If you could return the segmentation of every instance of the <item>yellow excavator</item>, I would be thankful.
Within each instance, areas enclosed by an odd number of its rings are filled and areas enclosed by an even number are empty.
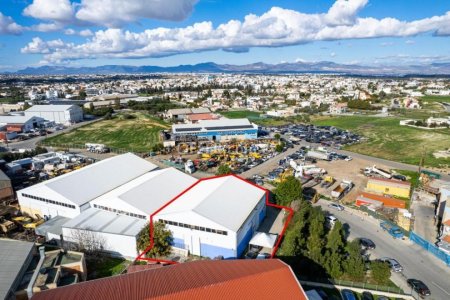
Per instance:
[[[31,217],[21,216],[12,218],[13,221],[18,224],[25,229],[34,229],[38,226],[45,222],[43,218],[36,214],[37,219],[35,220],[34,221]]]

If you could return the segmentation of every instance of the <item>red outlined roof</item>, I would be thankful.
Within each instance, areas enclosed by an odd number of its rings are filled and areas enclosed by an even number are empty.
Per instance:
[[[266,195],[266,206],[269,206],[285,210],[289,213],[287,217],[284,225],[271,254],[271,258],[274,258],[284,235],[287,228],[293,216],[293,209],[289,207],[273,204],[269,202],[269,190],[257,185],[234,174],[226,174],[228,175],[223,175],[204,178],[200,179],[164,205],[150,215],[150,224],[149,228],[150,240],[150,245],[141,253],[137,256],[136,260],[141,260],[159,262],[169,264],[176,264],[177,262],[172,261],[153,258],[149,258],[145,257],[146,253],[151,250],[154,244],[153,232],[154,228],[153,223],[153,217],[158,213],[189,191],[202,181],[211,180],[223,177],[232,176],[241,180],[255,187],[264,191]]]

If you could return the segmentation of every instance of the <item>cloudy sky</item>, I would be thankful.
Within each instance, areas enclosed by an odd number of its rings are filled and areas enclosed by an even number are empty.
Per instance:
[[[332,61],[340,63],[377,64],[425,64],[435,62],[450,62],[450,0],[444,0],[228,0],[0,0],[0,70],[14,70],[30,66],[53,65],[91,66],[108,64],[153,65],[165,66],[212,61],[218,63],[243,64],[262,61],[268,63],[303,61]]]

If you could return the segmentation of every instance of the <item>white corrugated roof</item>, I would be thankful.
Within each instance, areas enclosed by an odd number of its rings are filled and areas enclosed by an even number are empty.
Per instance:
[[[77,106],[75,105],[55,105],[49,104],[51,105],[34,105],[25,111],[28,112],[56,112],[68,110],[72,108],[73,106]]]
[[[12,115],[8,115],[6,116],[0,116],[0,124],[23,124],[29,121],[30,119],[35,118],[40,120],[44,120],[42,118],[34,116],[30,116]]]
[[[131,153],[127,153],[106,159],[80,169],[49,180],[24,189],[20,191],[25,193],[32,194],[34,189],[39,189],[42,185],[55,192],[77,205],[81,205],[94,199],[134,179],[157,168],[157,166]],[[44,198],[45,195],[38,195]]]
[[[161,211],[157,216],[168,215],[187,211],[191,211],[233,231],[237,231],[242,225],[263,196],[265,195],[265,191],[233,176],[225,176],[201,181],[191,189]]]
[[[157,170],[143,175],[95,199],[95,201],[100,201],[105,200],[113,202],[114,201],[123,201],[136,208],[144,213],[149,215],[155,212],[160,208],[198,180],[174,168],[166,168],[168,169]]]
[[[93,208],[89,208],[73,219],[63,225],[64,228],[79,229],[84,229],[99,232],[132,236],[136,236],[145,225],[146,224],[146,220],[136,218],[107,211]]]

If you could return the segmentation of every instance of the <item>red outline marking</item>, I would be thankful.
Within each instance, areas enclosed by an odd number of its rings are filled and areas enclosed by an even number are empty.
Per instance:
[[[178,195],[171,200],[156,211],[150,215],[149,231],[150,239],[150,244],[142,253],[137,256],[135,260],[140,260],[151,261],[168,264],[177,264],[177,262],[166,260],[145,257],[145,254],[152,248],[154,244],[153,231],[153,218],[154,216],[183,195],[194,187],[198,184],[203,181],[225,177],[232,176],[262,190],[266,193],[266,206],[270,206],[284,210],[288,210],[289,214],[282,230],[278,238],[275,246],[271,254],[270,258],[274,258],[284,235],[287,228],[293,216],[294,212],[292,208],[284,206],[273,204],[269,202],[269,190],[266,189],[247,180],[240,177],[235,174],[227,174],[225,175],[221,175],[204,178],[199,179],[199,180],[187,188]]]

